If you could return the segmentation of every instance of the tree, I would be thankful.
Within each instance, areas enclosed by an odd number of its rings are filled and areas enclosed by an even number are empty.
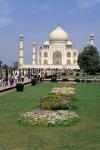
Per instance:
[[[83,52],[80,53],[78,59],[78,63],[80,67],[80,69],[81,69],[90,74],[94,74],[100,70],[100,59],[99,52],[98,52],[96,47],[92,46],[88,46],[84,48]]]
[[[13,64],[12,68],[15,70],[18,69],[19,63],[18,61],[14,61]]]
[[[3,66],[2,64],[2,67],[5,71],[5,75],[8,79],[8,69],[9,69],[8,65],[4,64]]]
[[[0,68],[2,64],[2,61],[0,61]]]

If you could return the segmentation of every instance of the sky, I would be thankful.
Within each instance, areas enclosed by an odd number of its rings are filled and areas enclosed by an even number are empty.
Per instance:
[[[13,62],[18,60],[19,37],[20,34],[23,34],[24,38],[24,49],[25,47],[24,53],[25,57],[24,60],[25,64],[31,64],[32,60],[32,54],[31,56],[32,50],[32,42],[36,42],[37,48],[45,41],[49,39],[49,35],[52,30],[59,24],[68,34],[69,35],[69,39],[73,42],[73,45],[78,48],[78,51],[81,52],[89,39],[90,34],[93,33],[95,37],[95,45],[100,53],[100,15],[100,0],[0,0],[0,61],[1,59],[4,64],[10,64],[10,66]]]

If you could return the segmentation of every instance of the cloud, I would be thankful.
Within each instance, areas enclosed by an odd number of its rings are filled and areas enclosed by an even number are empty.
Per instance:
[[[7,26],[13,23],[13,20],[9,18],[5,17],[0,17],[0,28]]]

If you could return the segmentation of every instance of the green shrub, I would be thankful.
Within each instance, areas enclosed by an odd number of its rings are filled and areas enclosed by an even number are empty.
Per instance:
[[[65,82],[69,80],[67,78],[63,78],[62,81],[63,82]]]
[[[32,126],[42,126],[46,127],[55,126],[67,126],[71,125],[75,123],[79,120],[79,116],[74,112],[66,110],[51,111],[45,110],[39,110],[41,109],[37,110],[39,109],[35,110],[32,112],[28,112],[24,114],[22,114],[18,120],[18,123],[22,125],[29,126],[27,125]]]
[[[52,78],[53,75],[46,75],[45,78],[48,79]]]
[[[23,91],[24,87],[24,84],[20,83],[16,84],[16,90],[19,91]]]
[[[77,73],[76,72],[76,76],[79,76],[81,74]]]
[[[70,72],[69,75],[74,75],[73,72]]]
[[[64,97],[63,95],[59,94],[51,94],[47,97],[46,97],[40,101],[39,107],[42,109],[55,110],[68,110],[69,109],[70,99],[69,97]]]
[[[75,79],[75,82],[80,82],[80,79]]]
[[[59,82],[57,86],[59,87],[63,87],[61,88],[66,87],[68,87],[66,88],[70,87],[74,88],[76,84],[77,83],[72,83],[68,82],[66,83],[60,82],[60,84]]]
[[[52,77],[51,80],[51,82],[57,82],[57,78],[56,77]]]
[[[82,83],[86,82],[84,81],[86,80],[82,79]]]
[[[37,79],[35,78],[31,80],[31,85],[34,86],[36,85],[37,81]]]
[[[43,78],[41,76],[40,78],[40,82],[42,83],[43,82]]]

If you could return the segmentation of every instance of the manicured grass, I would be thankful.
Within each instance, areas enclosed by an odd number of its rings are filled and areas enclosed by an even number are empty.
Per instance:
[[[95,150],[93,149],[98,150],[100,149],[100,98],[100,84],[78,84],[76,88],[77,95],[76,96],[77,100],[76,102],[79,107],[77,111],[77,112],[80,116],[80,122],[72,126],[66,127],[52,127],[48,128],[42,127],[36,127],[22,126],[17,123],[18,116],[22,113],[25,112],[30,111],[36,108],[37,108],[40,98],[46,96],[51,89],[52,87],[56,86],[56,83],[45,83],[38,85],[35,87],[29,86],[25,87],[25,88],[24,92],[13,92],[0,96],[0,150]]]

